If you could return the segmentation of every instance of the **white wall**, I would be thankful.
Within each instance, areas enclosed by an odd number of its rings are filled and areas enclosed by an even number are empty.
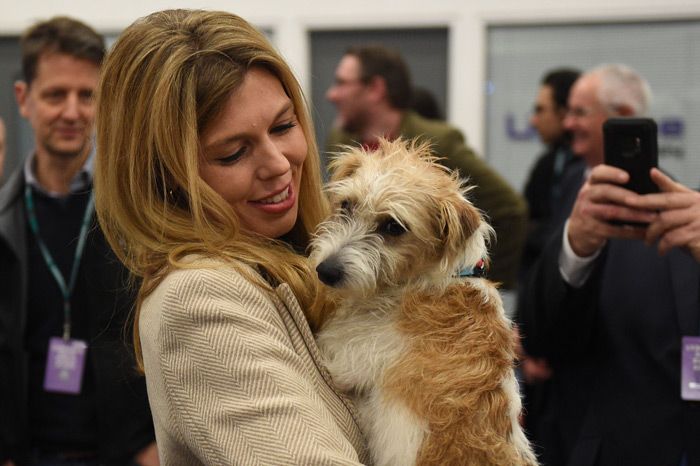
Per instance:
[[[491,24],[651,20],[700,18],[700,0],[532,0],[355,0],[340,2],[332,0],[299,0],[295,1],[273,0],[115,0],[67,0],[52,2],[44,0],[1,1],[0,34],[17,34],[38,19],[44,19],[56,14],[65,14],[82,19],[104,33],[118,32],[139,17],[160,9],[179,7],[227,10],[239,14],[259,26],[274,29],[276,43],[309,93],[309,73],[307,31],[311,29],[366,27],[393,27],[448,26],[450,30],[449,120],[465,131],[471,143],[479,153],[483,152],[485,133],[483,125],[484,106],[483,89],[485,70],[485,30]]]

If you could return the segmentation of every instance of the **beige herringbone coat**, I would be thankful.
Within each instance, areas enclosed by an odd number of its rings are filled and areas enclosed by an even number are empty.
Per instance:
[[[320,366],[318,350],[304,315],[289,287],[283,283],[271,294],[252,284],[230,266],[209,261],[200,268],[179,270],[170,274],[143,303],[139,324],[149,398],[154,420],[159,451],[162,465],[354,465],[367,462],[367,451],[350,402],[334,389],[327,371]]]

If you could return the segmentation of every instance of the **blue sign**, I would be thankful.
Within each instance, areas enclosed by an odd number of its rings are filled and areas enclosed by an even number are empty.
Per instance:
[[[507,113],[505,122],[506,132],[508,139],[516,141],[525,141],[530,140],[537,137],[537,133],[534,127],[531,126],[528,121],[525,125],[523,129],[519,129],[516,127],[515,116],[511,113]]]
[[[507,138],[512,141],[527,141],[535,139],[538,137],[536,130],[529,123],[529,114],[526,118],[526,122],[522,127],[518,127],[515,115],[511,112],[505,115],[505,130]],[[682,117],[665,117],[657,120],[659,136],[665,138],[674,138],[679,139],[683,137],[685,132],[685,123]]]

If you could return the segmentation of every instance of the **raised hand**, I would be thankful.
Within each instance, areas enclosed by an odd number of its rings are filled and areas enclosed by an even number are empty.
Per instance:
[[[645,240],[647,244],[653,244],[658,241],[658,249],[660,254],[664,254],[674,247],[684,248],[692,254],[696,261],[700,262],[700,192],[691,189],[673,180],[657,169],[652,169],[650,174],[653,181],[660,189],[660,193],[629,197],[625,202],[630,207],[649,210],[658,212],[646,231]]]
[[[627,201],[632,197],[642,197],[637,194],[620,186],[628,181],[629,175],[623,170],[607,165],[597,165],[591,172],[589,177],[580,190],[569,219],[568,238],[574,252],[581,257],[588,257],[604,246],[608,238],[641,239],[645,237],[645,228],[614,225],[610,223],[613,221],[620,221],[644,223],[648,223],[655,219],[657,215],[654,211],[638,206],[631,206]]]

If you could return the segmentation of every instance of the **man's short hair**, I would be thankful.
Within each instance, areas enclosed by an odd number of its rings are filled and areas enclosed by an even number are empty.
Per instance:
[[[24,81],[29,85],[35,79],[39,60],[42,55],[56,53],[68,55],[78,59],[88,60],[99,67],[105,55],[105,47],[104,38],[89,26],[77,20],[63,16],[59,16],[38,23],[26,30],[20,40],[20,44],[22,52],[22,68]]]
[[[367,84],[373,77],[382,77],[386,83],[388,99],[392,106],[398,109],[410,108],[412,96],[412,86],[410,74],[408,67],[398,51],[381,45],[373,44],[369,45],[350,47],[345,54],[357,57],[361,66],[361,74],[360,79]]]
[[[579,70],[571,68],[559,68],[547,72],[543,78],[542,77],[541,85],[551,87],[553,99],[557,109],[567,108],[568,97],[572,86],[582,73]]]

